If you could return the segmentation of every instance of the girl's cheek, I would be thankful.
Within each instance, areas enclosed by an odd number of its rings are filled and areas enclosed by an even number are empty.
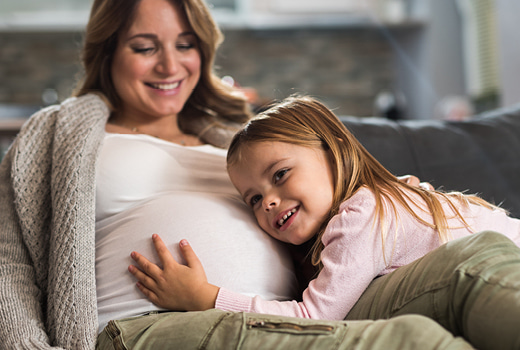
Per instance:
[[[257,221],[262,229],[268,233],[270,228],[268,224],[267,224],[265,219],[257,218]]]

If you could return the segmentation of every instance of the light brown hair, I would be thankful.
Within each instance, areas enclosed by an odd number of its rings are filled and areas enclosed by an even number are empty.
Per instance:
[[[246,121],[252,116],[248,103],[242,95],[222,81],[214,72],[214,61],[216,52],[223,39],[223,35],[211,16],[208,8],[203,0],[169,0],[173,5],[180,9],[198,39],[198,45],[201,57],[201,77],[196,87],[179,115],[178,123],[182,131],[198,136],[202,141],[220,147],[226,147],[232,135]],[[82,61],[84,69],[84,78],[78,85],[75,95],[79,96],[89,93],[97,93],[104,96],[111,108],[117,110],[121,102],[114,87],[111,77],[111,67],[114,54],[120,36],[130,27],[140,0],[95,0],[92,6],[90,17],[86,30],[82,55]]]
[[[312,252],[312,263],[317,266],[321,264],[320,254],[323,248],[321,237],[329,220],[338,213],[340,204],[349,198],[362,186],[366,186],[374,193],[376,200],[374,223],[379,219],[383,243],[387,233],[383,228],[385,213],[382,198],[386,198],[396,212],[395,202],[401,205],[420,223],[438,230],[441,241],[448,241],[449,229],[441,202],[439,198],[444,198],[463,224],[467,224],[457,208],[458,203],[473,203],[492,208],[497,208],[479,197],[471,195],[464,195],[460,192],[444,193],[410,186],[400,181],[377,161],[362,145],[337,117],[325,105],[313,98],[293,96],[263,112],[253,119],[240,131],[232,139],[227,155],[228,168],[241,161],[241,148],[249,143],[269,141],[284,142],[310,148],[322,148],[330,153],[334,175],[334,188],[333,201],[329,216],[322,225],[319,231]],[[426,204],[433,220],[433,224],[424,220],[416,212],[420,206],[414,206],[415,210],[410,205],[414,200],[410,195],[410,191],[418,195]]]

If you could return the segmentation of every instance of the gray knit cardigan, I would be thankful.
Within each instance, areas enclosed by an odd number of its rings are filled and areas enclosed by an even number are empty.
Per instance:
[[[69,349],[95,349],[98,324],[97,319],[95,265],[95,167],[103,137],[109,109],[97,95],[86,95],[81,97],[69,99],[58,106],[49,107],[35,114],[24,126],[0,165],[0,345],[1,349],[44,349],[53,347]]]

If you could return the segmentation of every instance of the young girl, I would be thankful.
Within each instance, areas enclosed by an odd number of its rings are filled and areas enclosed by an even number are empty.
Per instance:
[[[376,277],[386,274],[419,258],[448,241],[486,230],[494,230],[506,234],[518,246],[520,242],[520,220],[508,217],[505,211],[477,197],[460,193],[443,193],[402,183],[369,154],[332,112],[319,102],[309,97],[292,97],[262,113],[236,134],[230,146],[227,159],[230,178],[246,203],[250,205],[259,224],[270,236],[298,246],[316,237],[312,253],[313,264],[320,266],[320,274],[310,282],[303,294],[302,302],[290,301],[267,301],[257,297],[244,296],[208,283],[200,263],[186,241],[181,241],[180,245],[189,267],[177,264],[156,234],[153,238],[165,271],[135,252],[131,254],[141,269],[131,266],[130,270],[139,280],[138,286],[151,301],[165,308],[176,309],[200,310],[213,307],[231,311],[243,311],[322,319],[344,319],[366,288]],[[166,269],[172,264],[176,264],[178,269]]]

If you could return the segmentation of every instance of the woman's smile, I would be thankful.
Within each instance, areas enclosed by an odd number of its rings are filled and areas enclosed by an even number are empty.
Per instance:
[[[170,96],[179,94],[181,90],[182,85],[182,81],[176,81],[178,82],[166,83],[145,83],[145,85],[152,89],[153,93],[154,93],[160,96]]]
[[[155,89],[162,90],[171,90],[176,89],[180,86],[181,82],[179,81],[171,83],[144,83],[148,86]]]

